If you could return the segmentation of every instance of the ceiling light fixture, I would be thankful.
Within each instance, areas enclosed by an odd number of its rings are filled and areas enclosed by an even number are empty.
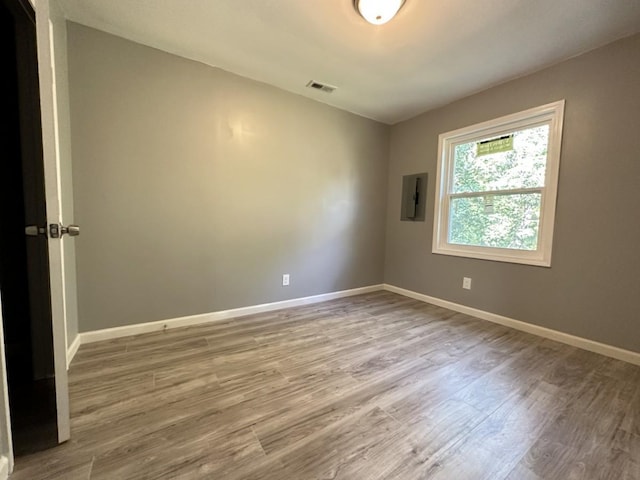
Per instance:
[[[381,25],[388,22],[393,18],[404,4],[405,0],[354,0],[354,4],[356,9],[365,20],[370,23],[376,25]]]

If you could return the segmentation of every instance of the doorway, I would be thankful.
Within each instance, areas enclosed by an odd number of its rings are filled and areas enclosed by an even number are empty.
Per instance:
[[[0,0],[0,47],[3,67],[0,116],[0,148],[2,152],[0,167],[0,289],[2,293],[2,315],[4,326],[9,402],[14,452],[17,456],[54,446],[58,443],[58,434],[49,271],[45,193],[35,19],[35,13],[27,0]],[[30,236],[25,235],[25,226],[34,226]]]

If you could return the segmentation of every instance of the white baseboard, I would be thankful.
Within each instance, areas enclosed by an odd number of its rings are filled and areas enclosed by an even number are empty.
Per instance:
[[[640,366],[640,352],[634,352],[598,342],[514,319],[452,302],[401,288],[386,283],[383,288],[388,291],[465,314],[485,320],[569,345]]]
[[[77,334],[70,346],[68,347],[67,352],[67,370],[68,370],[71,363],[81,344],[81,339],[80,334]]]
[[[8,479],[9,475],[9,463],[7,457],[3,456],[0,456],[0,480],[4,480]]]
[[[210,323],[248,315],[295,307],[382,290],[388,291],[495,323],[610,357],[640,366],[640,353],[627,350],[525,322],[423,294],[391,285],[385,284],[364,287],[306,297],[215,312],[131,325],[80,333],[74,340],[67,353],[67,368],[81,344],[89,343],[169,329]]]
[[[382,290],[384,285],[374,285],[370,286],[300,298],[215,312],[144,323],[79,333],[79,344],[90,343],[167,329],[204,324],[239,317],[310,304]]]

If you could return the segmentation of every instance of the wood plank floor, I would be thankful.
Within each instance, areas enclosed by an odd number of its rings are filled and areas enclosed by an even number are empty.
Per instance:
[[[375,293],[197,327],[171,330],[82,346],[70,369],[72,440],[57,448],[18,459],[12,480],[62,479],[69,480],[165,479],[294,480],[445,479],[449,480],[640,479],[640,367],[621,362],[389,293]]]

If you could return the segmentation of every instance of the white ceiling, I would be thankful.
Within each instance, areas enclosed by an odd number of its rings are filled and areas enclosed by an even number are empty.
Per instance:
[[[391,124],[512,78],[528,73],[636,32],[640,30],[640,0],[408,0],[395,19],[382,26],[369,25],[356,13],[352,0],[59,0],[69,19],[122,37],[276,86],[367,117]],[[331,95],[304,86],[312,79],[339,87]]]

